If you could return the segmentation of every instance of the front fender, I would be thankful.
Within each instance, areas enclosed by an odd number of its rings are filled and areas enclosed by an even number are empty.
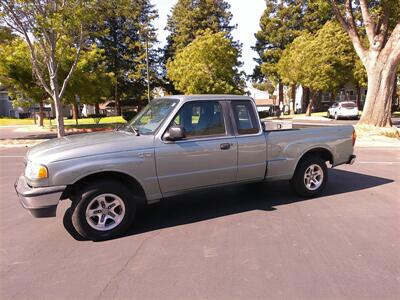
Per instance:
[[[116,172],[124,174],[131,177],[141,185],[145,193],[148,200],[156,199],[161,197],[157,179],[154,158],[154,149],[146,149],[146,150],[123,152],[112,154],[97,155],[88,157],[76,158],[52,163],[49,169],[51,185],[71,185],[86,177],[97,173],[108,172]]]

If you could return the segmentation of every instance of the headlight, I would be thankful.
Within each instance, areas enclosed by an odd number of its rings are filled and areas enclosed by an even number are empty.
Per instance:
[[[46,166],[30,162],[28,162],[26,167],[25,170],[25,175],[27,178],[34,179],[41,179],[48,178],[48,171]]]

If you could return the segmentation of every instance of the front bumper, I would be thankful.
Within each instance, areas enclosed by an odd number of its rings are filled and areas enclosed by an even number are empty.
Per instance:
[[[16,181],[14,185],[16,191],[22,205],[25,209],[29,210],[32,216],[39,218],[50,217],[56,217],[56,209],[59,202],[62,194],[66,188],[66,186],[61,186],[43,187],[33,188],[28,185],[24,176],[20,176]]]

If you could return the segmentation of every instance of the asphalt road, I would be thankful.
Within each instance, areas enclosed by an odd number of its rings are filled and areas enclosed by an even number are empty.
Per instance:
[[[372,299],[400,299],[400,149],[356,148],[357,162],[352,166],[342,166],[329,171],[329,183],[323,195],[311,200],[304,200],[294,196],[286,182],[235,187],[175,198],[153,206],[142,212],[129,233],[125,237],[105,242],[78,241],[64,227],[63,217],[69,205],[67,200],[59,206],[56,219],[33,219],[19,204],[13,188],[13,182],[22,169],[23,148],[2,148],[0,152],[0,254],[0,299],[66,299],[111,299],[299,299],[322,298],[355,299],[368,297]]]

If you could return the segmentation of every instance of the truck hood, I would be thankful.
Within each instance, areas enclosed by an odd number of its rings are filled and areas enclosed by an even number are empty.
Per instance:
[[[138,136],[124,131],[113,131],[109,132],[103,132],[83,134],[78,134],[50,140],[39,144],[31,148],[26,155],[26,159],[32,161],[43,164],[75,158],[118,152],[131,151],[152,148],[154,137],[153,135],[142,135]]]

